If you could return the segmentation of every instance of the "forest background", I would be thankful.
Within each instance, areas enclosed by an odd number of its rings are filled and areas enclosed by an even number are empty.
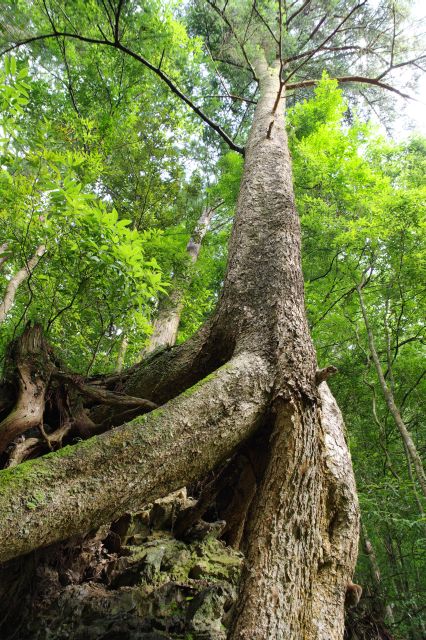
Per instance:
[[[70,370],[85,376],[118,372],[139,362],[150,348],[155,318],[179,298],[180,310],[178,344],[190,337],[214,311],[224,278],[228,243],[244,161],[239,151],[231,151],[149,72],[122,52],[58,37],[3,56],[0,77],[1,114],[0,233],[1,254],[0,355],[7,365],[8,344],[22,333],[28,322],[39,323],[56,356]],[[373,353],[421,458],[426,455],[426,437],[422,425],[426,384],[424,364],[426,138],[414,133],[399,143],[389,135],[395,122],[395,106],[369,87],[363,95],[347,92],[328,76],[326,59],[320,84],[288,93],[287,122],[297,207],[302,225],[306,308],[320,366],[335,365],[339,373],[329,383],[344,415],[361,506],[361,542],[356,579],[364,587],[363,608],[384,620],[397,638],[426,638],[426,530],[424,489],[383,394]],[[238,145],[244,140],[255,99],[236,100],[190,20],[185,28],[179,3],[149,2],[138,16],[147,52],[206,109],[216,111]],[[209,220],[197,260],[187,251],[203,213],[209,211]],[[2,25],[9,34],[22,29],[6,2]],[[91,20],[86,8],[75,2],[73,19]],[[42,11],[33,15],[34,22],[46,19]],[[17,453],[9,450],[4,465]],[[166,51],[175,51],[173,63]]]

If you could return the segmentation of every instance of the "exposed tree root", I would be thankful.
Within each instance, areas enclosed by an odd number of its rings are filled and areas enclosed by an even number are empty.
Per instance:
[[[37,325],[32,327],[28,325],[21,336],[12,343],[7,356],[6,367],[6,374],[9,380],[13,379],[18,389],[16,404],[11,412],[0,424],[0,454],[4,451],[10,442],[19,435],[32,428],[42,426],[45,403],[45,398],[52,370],[51,352],[44,339],[41,327]]]
[[[156,408],[157,404],[149,400],[128,395],[122,391],[111,390],[101,385],[102,379],[90,383],[81,376],[63,371],[43,335],[42,327],[27,325],[22,335],[10,345],[6,360],[4,380],[0,388],[0,414],[4,415],[0,423],[0,455],[2,454],[3,467],[13,467],[27,459],[55,450],[77,438],[86,438],[106,431],[110,428]]]
[[[13,467],[28,459],[37,457],[49,451],[53,451],[61,448],[64,438],[68,435],[72,428],[72,424],[67,422],[53,432],[48,434],[43,430],[43,434],[41,438],[30,437],[17,442],[14,446],[10,453],[6,468]]]

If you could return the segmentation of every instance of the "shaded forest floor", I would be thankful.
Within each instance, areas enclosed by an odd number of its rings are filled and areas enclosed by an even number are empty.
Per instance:
[[[1,640],[225,640],[232,617],[244,555],[220,540],[225,521],[200,521],[178,541],[172,532],[178,513],[196,503],[184,489],[149,506],[142,512],[124,517],[112,525],[103,527],[85,538],[53,546],[6,565],[0,578],[0,593],[7,584],[7,593],[1,593],[3,630]],[[394,640],[376,619],[361,608],[348,611],[345,640]]]

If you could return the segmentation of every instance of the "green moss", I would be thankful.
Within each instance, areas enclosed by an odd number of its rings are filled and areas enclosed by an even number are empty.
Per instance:
[[[179,397],[188,397],[192,395],[193,393],[199,389],[205,384],[211,380],[217,375],[217,371],[214,371],[214,372],[208,375],[204,378],[191,387],[181,393]]]
[[[82,441],[75,445],[69,445],[57,451],[49,453],[40,458],[26,461],[12,468],[0,471],[0,495],[4,495],[14,487],[18,485],[21,486],[25,483],[29,486],[36,486],[40,478],[46,479],[57,475],[57,470],[52,462],[57,459],[71,456],[80,450],[90,448],[97,442],[96,436],[88,440]]]
[[[43,492],[45,491],[37,490],[32,493],[29,500],[25,503],[25,505],[28,509],[33,510],[42,505],[46,503],[46,494]]]

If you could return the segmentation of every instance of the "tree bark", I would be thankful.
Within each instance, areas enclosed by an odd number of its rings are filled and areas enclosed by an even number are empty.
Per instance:
[[[392,624],[394,623],[394,617],[392,607],[391,605],[386,603],[385,595],[383,591],[383,587],[381,573],[379,565],[373,545],[368,535],[367,528],[363,522],[361,525],[362,536],[364,544],[364,549],[370,563],[372,579],[380,599],[380,604],[382,605],[385,618]]]
[[[13,373],[7,372],[12,377],[16,377],[19,386],[16,403],[13,409],[0,423],[0,455],[12,440],[20,434],[34,427],[43,428],[43,417],[45,406],[45,398],[52,369],[48,348],[44,340],[42,329],[39,325],[27,325],[22,335],[11,344],[7,359],[11,361],[6,365],[13,369]]]
[[[125,358],[128,346],[128,339],[126,335],[123,335],[123,336],[120,341],[119,350],[118,354],[117,359],[116,373],[121,373],[123,369],[124,365]]]
[[[238,445],[252,434],[258,425],[269,397],[272,384],[271,369],[260,357],[242,353],[199,385],[157,410],[100,436],[0,472],[0,563],[36,548],[86,532],[104,523],[113,521],[125,513],[139,510],[146,504],[196,480],[232,454]]]
[[[0,269],[2,268],[4,264],[8,259],[9,256],[8,251],[8,243],[6,242],[0,245]]]
[[[236,351],[249,348],[265,355],[275,367],[274,405],[276,419],[270,446],[270,460],[249,517],[250,527],[247,533],[247,555],[236,619],[230,635],[231,639],[297,638],[336,639],[343,636],[343,605],[347,586],[356,562],[358,538],[358,510],[349,454],[342,433],[341,418],[333,420],[334,399],[323,391],[320,398],[315,384],[316,362],[305,315],[300,245],[300,226],[294,203],[290,160],[283,116],[284,98],[274,110],[280,89],[279,62],[268,68],[264,59],[258,59],[256,66],[261,92],[247,146],[244,172],[230,246],[230,260],[223,293],[213,331],[220,334],[229,326]],[[336,444],[330,450],[329,438]]]

